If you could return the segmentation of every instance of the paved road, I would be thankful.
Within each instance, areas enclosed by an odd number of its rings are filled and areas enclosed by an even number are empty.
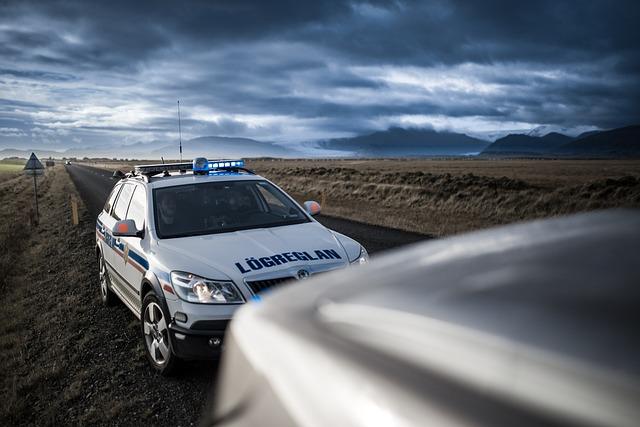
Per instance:
[[[329,228],[349,236],[360,242],[370,253],[374,253],[409,244],[430,238],[430,236],[377,226],[325,215],[319,215],[316,219]],[[115,182],[111,177],[112,173],[106,170],[80,165],[71,165],[66,167],[90,213],[96,217],[102,208],[109,193]]]

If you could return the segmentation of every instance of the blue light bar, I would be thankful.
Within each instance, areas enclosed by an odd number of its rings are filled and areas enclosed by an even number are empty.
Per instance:
[[[241,160],[221,160],[209,161],[208,165],[210,170],[214,170],[224,168],[236,168],[236,167],[240,168],[244,167],[244,161],[240,159]]]
[[[195,176],[196,175],[201,175],[208,174],[209,170],[209,164],[206,158],[200,157],[193,159],[192,169]]]

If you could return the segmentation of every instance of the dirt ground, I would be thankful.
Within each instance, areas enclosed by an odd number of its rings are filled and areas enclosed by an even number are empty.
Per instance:
[[[0,389],[0,425],[160,425],[181,426],[196,425],[215,376],[215,363],[187,363],[177,377],[169,379],[159,378],[148,366],[144,354],[137,320],[122,304],[108,308],[101,305],[98,294],[98,282],[93,254],[95,218],[90,218],[80,201],[80,225],[71,225],[70,197],[78,198],[74,187],[63,167],[56,167],[39,180],[40,200],[40,226],[29,226],[26,213],[32,206],[33,189],[31,180],[21,175],[0,179],[0,212],[3,218],[0,228],[0,306]]]

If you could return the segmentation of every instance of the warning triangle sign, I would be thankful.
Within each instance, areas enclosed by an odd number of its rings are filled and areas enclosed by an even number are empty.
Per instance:
[[[40,161],[32,151],[31,155],[24,168],[24,170],[33,170],[44,169],[44,167]]]

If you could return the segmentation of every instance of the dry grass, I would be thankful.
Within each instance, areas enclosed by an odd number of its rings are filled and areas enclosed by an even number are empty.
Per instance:
[[[36,346],[32,345],[33,332],[39,329],[33,322],[37,320],[42,328],[47,325],[45,316],[24,323],[25,314],[33,311],[34,298],[40,295],[38,299],[48,301],[51,294],[30,287],[35,284],[29,280],[30,269],[41,267],[41,265],[22,262],[42,246],[38,236],[40,229],[30,222],[33,199],[32,179],[22,176],[15,176],[0,183],[0,214],[4,220],[0,222],[0,290],[2,310],[0,316],[0,361],[2,396],[0,407],[0,419],[10,425],[16,423],[21,415],[26,414],[33,409],[29,401],[24,397],[41,390],[39,386],[44,379],[56,380],[61,373],[59,361],[51,360],[45,364],[34,366],[27,366]],[[56,175],[48,171],[45,176],[39,178],[40,202],[46,217],[51,198],[50,189]],[[46,315],[46,306],[39,310]],[[32,298],[24,297],[30,293]]]
[[[71,225],[70,197],[78,198],[75,188],[64,168],[56,167],[39,180],[41,217],[39,226],[29,226],[27,220],[33,197],[32,180],[21,175],[0,184],[0,246],[2,250],[0,304],[0,426],[29,425],[196,425],[216,370],[213,363],[186,365],[180,377],[165,380],[154,374],[148,366],[143,350],[138,321],[122,304],[107,308],[100,304],[94,251],[95,239],[95,217],[80,203],[80,225]]]
[[[500,160],[292,160],[272,161],[250,161],[250,167],[277,183],[299,200],[326,200],[322,212],[375,224],[436,235],[446,235],[518,221],[611,207],[640,207],[640,161]]]
[[[379,225],[441,236],[518,221],[611,207],[640,207],[640,160],[591,160],[469,159],[312,159],[284,160],[278,159],[248,160],[246,165],[272,180],[300,201],[313,199],[321,202],[324,198],[323,213]],[[133,163],[114,163],[96,165],[109,169],[131,170]]]
[[[34,213],[33,208],[33,180],[20,174],[6,173],[0,173],[0,217],[4,219],[0,223],[0,292],[4,292],[7,279],[16,268],[16,261],[20,256],[26,239],[31,231]],[[48,189],[47,179],[39,178],[39,182],[42,187],[40,191]]]

